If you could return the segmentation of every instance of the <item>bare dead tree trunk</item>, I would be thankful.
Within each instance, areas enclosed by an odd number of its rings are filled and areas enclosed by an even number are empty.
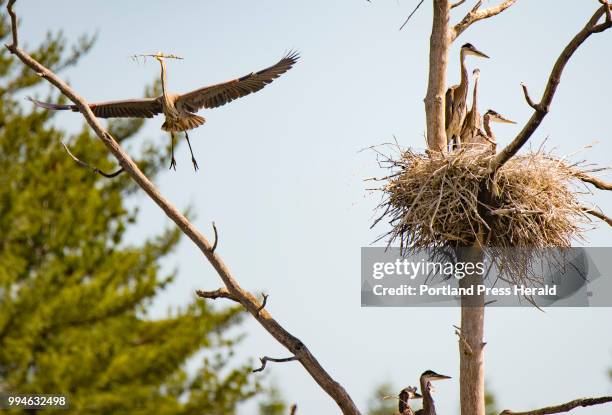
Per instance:
[[[444,110],[446,86],[446,75],[448,60],[448,52],[450,44],[450,33],[449,29],[450,9],[450,2],[447,0],[433,0],[433,22],[430,40],[429,71],[428,87],[426,96],[424,101],[425,105],[427,129],[427,141],[428,149],[434,151],[446,151],[445,113]]]
[[[484,294],[477,294],[477,287],[485,282],[481,273],[464,277],[458,285],[462,288],[470,288],[474,289],[474,295],[462,296],[461,305],[461,328],[459,332],[460,374],[460,403],[462,415],[485,415],[484,370]],[[461,262],[475,264],[482,261],[484,256],[482,248],[477,246],[459,248],[457,258]]]

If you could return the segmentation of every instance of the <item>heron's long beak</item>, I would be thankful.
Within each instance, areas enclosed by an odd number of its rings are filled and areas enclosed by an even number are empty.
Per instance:
[[[513,124],[517,124],[516,122],[506,118],[500,115],[499,115],[495,117],[495,121],[501,123]]]
[[[439,374],[435,373],[435,374],[429,376],[429,379],[430,381],[435,380],[444,380],[451,379],[451,377],[449,376]]]
[[[416,392],[414,392],[413,400],[414,399],[421,399],[422,397],[422,395]]]
[[[482,52],[474,48],[473,50],[472,48],[472,53],[476,56],[489,59],[490,57]]]

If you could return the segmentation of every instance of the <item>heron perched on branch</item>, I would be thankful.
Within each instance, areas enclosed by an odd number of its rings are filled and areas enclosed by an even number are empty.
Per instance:
[[[417,411],[414,415],[436,415],[436,412],[433,398],[432,397],[433,386],[431,382],[440,380],[451,379],[451,377],[443,375],[438,374],[430,370],[426,370],[420,377],[420,383],[421,391],[423,398],[423,408]]]
[[[417,388],[409,386],[401,390],[398,398],[399,400],[399,415],[415,415],[415,413],[412,409],[409,404],[409,399],[419,399],[423,397],[417,392]]]
[[[183,94],[176,94],[168,92],[165,59],[183,59],[174,55],[168,55],[161,53],[137,56],[153,56],[161,65],[161,77],[162,95],[157,97],[103,102],[89,104],[90,109],[98,117],[102,118],[125,117],[150,118],[161,113],[166,117],[161,129],[171,133],[171,161],[170,168],[176,169],[176,162],[174,156],[174,132],[184,132],[187,140],[192,158],[194,169],[198,168],[189,139],[187,131],[198,127],[205,123],[205,118],[194,113],[203,108],[210,109],[224,105],[236,99],[258,91],[287,71],[297,62],[300,55],[292,50],[274,65],[259,71],[225,82],[200,88]],[[77,105],[61,105],[43,102],[28,98],[38,106],[51,110],[66,110],[79,111]]]
[[[460,54],[460,59],[461,73],[460,84],[452,86],[447,90],[445,98],[445,122],[447,139],[447,143],[450,148],[458,147],[460,143],[460,136],[466,115],[467,109],[468,81],[468,74],[465,62],[465,57],[469,55],[485,58],[489,58],[487,55],[477,49],[471,43],[466,43],[461,47]]]

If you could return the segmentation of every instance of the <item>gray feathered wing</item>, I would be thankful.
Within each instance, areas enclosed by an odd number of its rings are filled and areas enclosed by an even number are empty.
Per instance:
[[[137,99],[110,101],[98,103],[92,103],[88,105],[96,117],[103,118],[128,117],[143,118],[150,118],[162,112],[162,107],[159,98],[145,98],[141,99]],[[36,106],[51,110],[70,110],[75,112],[79,111],[77,106],[73,104],[65,105],[55,104],[43,102],[28,97]]]
[[[195,112],[202,108],[215,108],[226,104],[234,100],[258,91],[262,89],[291,68],[296,63],[300,55],[296,52],[290,52],[274,65],[259,71],[222,83],[205,87],[183,94],[178,97],[175,105],[190,112]]]

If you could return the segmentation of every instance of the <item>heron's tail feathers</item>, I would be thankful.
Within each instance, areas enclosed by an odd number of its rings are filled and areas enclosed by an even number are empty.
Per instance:
[[[31,97],[27,96],[29,97],[25,98],[32,102],[37,106],[41,108],[43,108],[51,110],[75,110],[76,107],[73,105],[64,105],[48,103],[36,100]]]
[[[165,131],[172,132],[178,132],[185,131],[197,128],[205,123],[205,118],[195,114],[190,114],[187,116],[185,116],[178,119],[166,119],[161,128]]]

